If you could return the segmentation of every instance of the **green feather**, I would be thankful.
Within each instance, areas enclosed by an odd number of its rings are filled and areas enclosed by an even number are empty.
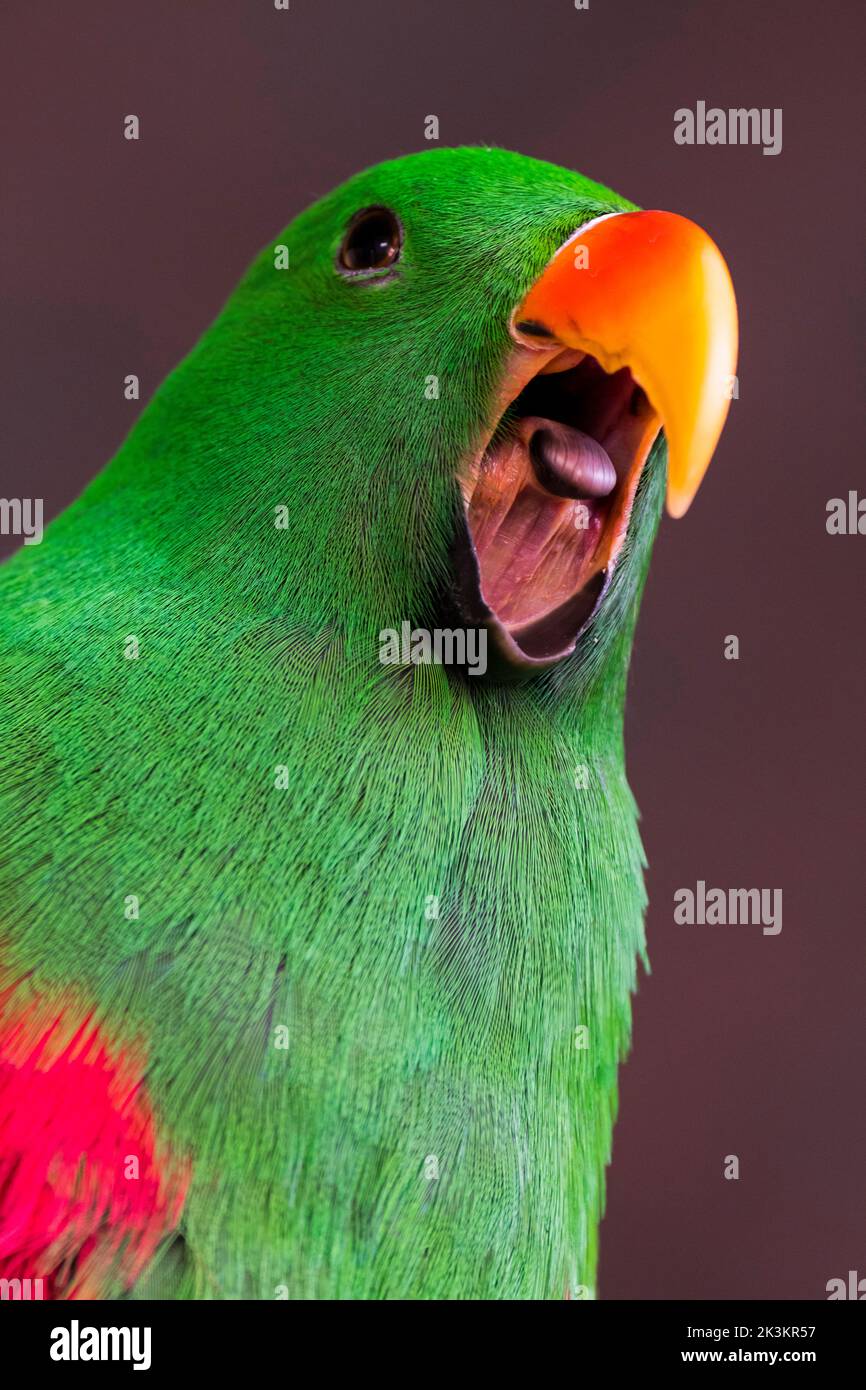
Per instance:
[[[0,572],[2,823],[0,894],[8,963],[50,993],[78,987],[116,1031],[148,1040],[147,1083],[165,1142],[193,1161],[181,1236],[137,1292],[205,1297],[554,1298],[595,1286],[596,1231],[643,928],[643,858],[622,750],[623,705],[634,622],[665,489],[663,443],[646,467],[612,588],[571,659],[519,685],[460,679],[442,666],[382,667],[378,632],[406,621],[434,628],[457,512],[456,466],[481,437],[508,346],[508,316],[560,244],[586,219],[632,205],[579,175],[497,149],[435,149],[367,170],[301,215],[256,261],[213,326],[155,395],[115,458],[35,546],[23,548]],[[349,216],[372,203],[395,208],[406,232],[398,275],[362,291],[335,274],[334,259]],[[274,244],[289,247],[289,270],[275,269]],[[141,900],[138,920],[123,915],[130,894]],[[425,397],[427,376],[439,377],[439,399]]]

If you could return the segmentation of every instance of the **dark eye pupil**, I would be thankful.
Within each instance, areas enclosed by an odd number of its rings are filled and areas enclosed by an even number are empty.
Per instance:
[[[387,208],[368,209],[356,215],[344,238],[339,257],[340,265],[345,269],[354,271],[383,268],[393,263],[399,254],[401,242],[401,232],[396,218]]]

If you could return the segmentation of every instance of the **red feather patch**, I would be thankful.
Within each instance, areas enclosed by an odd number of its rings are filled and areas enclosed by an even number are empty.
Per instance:
[[[158,1148],[152,1112],[143,1081],[145,1062],[143,1048],[118,1045],[88,1011],[64,993],[62,1007],[34,994],[23,978],[0,992],[0,1279],[30,1279],[29,1296],[52,1298],[101,1298],[130,1288],[164,1237],[177,1225],[188,1185],[188,1165]]]

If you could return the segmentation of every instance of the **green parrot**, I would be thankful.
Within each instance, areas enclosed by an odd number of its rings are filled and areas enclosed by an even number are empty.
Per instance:
[[[202,340],[155,394],[116,456],[63,514],[0,570],[0,1277],[41,1280],[48,1298],[355,1299],[557,1299],[595,1296],[599,1220],[638,959],[644,958],[644,860],[624,765],[623,709],[633,629],[662,506],[680,516],[692,498],[723,426],[736,353],[736,314],[728,270],[710,238],[685,217],[641,210],[582,175],[496,148],[440,149],[381,163],[310,207],[261,253]]]

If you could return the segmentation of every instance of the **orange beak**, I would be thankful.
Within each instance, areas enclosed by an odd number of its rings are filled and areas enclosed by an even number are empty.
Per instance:
[[[736,303],[730,275],[720,251],[706,233],[686,217],[659,211],[639,211],[602,216],[582,228],[559,249],[514,316],[514,335],[522,340],[521,325],[533,330],[525,335],[538,348],[540,331],[548,348],[554,338],[567,347],[590,353],[608,373],[627,366],[661,419],[667,440],[669,457],[667,511],[676,518],[686,513],[709,464],[727,416],[736,366],[738,334]]]

